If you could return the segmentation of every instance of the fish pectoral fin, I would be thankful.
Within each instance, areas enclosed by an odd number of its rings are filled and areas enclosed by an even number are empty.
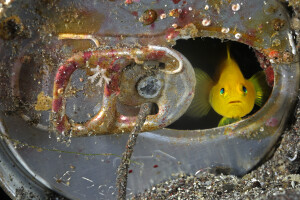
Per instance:
[[[234,123],[235,122],[239,121],[242,119],[240,118],[231,118],[223,117],[220,121],[218,125],[218,127],[223,126]]]
[[[249,80],[250,81],[253,83],[256,93],[256,95],[255,104],[261,107],[263,106],[263,105],[267,100],[270,95],[271,91],[271,89],[268,85],[266,80],[266,76],[264,72],[265,71],[260,71],[258,72],[252,76]]]
[[[194,98],[191,104],[186,113],[186,115],[195,118],[203,117],[203,116],[207,115],[211,108],[211,106],[209,102],[209,93],[211,88],[213,84],[213,82],[209,75],[200,69],[196,68],[194,68],[195,73],[196,77],[196,86],[194,96]]]

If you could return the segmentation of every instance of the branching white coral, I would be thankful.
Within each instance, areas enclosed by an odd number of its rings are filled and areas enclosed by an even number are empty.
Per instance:
[[[103,81],[105,81],[106,84],[110,84],[109,83],[111,79],[106,76],[106,71],[108,70],[100,68],[99,64],[98,66],[97,64],[96,68],[92,68],[91,71],[95,74],[87,78],[93,83],[96,82],[97,78],[99,78],[99,79],[96,85],[100,87],[103,85]]]

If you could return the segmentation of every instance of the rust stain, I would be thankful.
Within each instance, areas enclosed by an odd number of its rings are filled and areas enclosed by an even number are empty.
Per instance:
[[[53,31],[53,29],[55,33],[63,33],[86,34],[91,34],[95,33],[99,31],[103,22],[104,22],[105,16],[99,12],[82,10],[74,8],[69,8],[65,10],[61,10],[59,16],[51,17],[49,18],[54,21],[52,21],[44,28]]]
[[[35,105],[35,110],[38,111],[46,111],[51,109],[52,107],[52,98],[44,94],[43,90],[42,92],[39,93],[37,97],[37,103]]]
[[[180,13],[183,11],[180,9],[174,9],[169,12],[169,16],[178,18],[180,15]]]
[[[181,0],[173,0],[174,5],[175,4],[178,4]]]
[[[278,31],[285,25],[285,21],[280,19],[276,19],[272,20],[273,29],[276,31]]]

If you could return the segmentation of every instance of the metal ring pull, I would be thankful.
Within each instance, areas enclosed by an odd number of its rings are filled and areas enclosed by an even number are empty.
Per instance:
[[[144,102],[148,101],[156,103],[159,109],[158,113],[147,118],[143,131],[153,130],[165,127],[176,120],[186,111],[192,100],[194,92],[195,84],[194,72],[190,63],[181,54],[176,51],[165,47],[153,46],[149,46],[139,49],[131,49],[127,48],[115,50],[100,50],[77,53],[60,66],[56,74],[54,83],[52,109],[53,117],[53,126],[57,132],[65,135],[80,136],[86,136],[92,134],[102,134],[128,132],[133,128],[136,116],[127,116],[118,112],[116,108],[116,104],[120,93],[120,88],[124,83],[120,81],[122,70],[131,63],[141,64],[146,61],[157,61],[165,64],[164,69],[157,69],[159,76],[163,80],[160,84],[164,85],[157,88],[161,89],[159,97],[149,99],[142,96],[142,100],[138,101],[137,106]],[[101,75],[101,81],[105,81],[101,110],[93,117],[89,120],[83,123],[73,123],[65,113],[66,95],[65,95],[67,86],[74,71],[78,69],[86,69],[90,67],[87,64],[98,67],[89,70],[99,73],[93,76]],[[149,79],[152,83],[155,79]],[[134,88],[130,84],[129,88]]]

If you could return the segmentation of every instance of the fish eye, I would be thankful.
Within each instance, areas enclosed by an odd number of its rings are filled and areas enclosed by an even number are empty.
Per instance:
[[[223,95],[225,91],[224,88],[221,88],[220,93],[220,95]]]
[[[247,89],[244,85],[242,88],[242,89],[245,94],[247,94]]]

